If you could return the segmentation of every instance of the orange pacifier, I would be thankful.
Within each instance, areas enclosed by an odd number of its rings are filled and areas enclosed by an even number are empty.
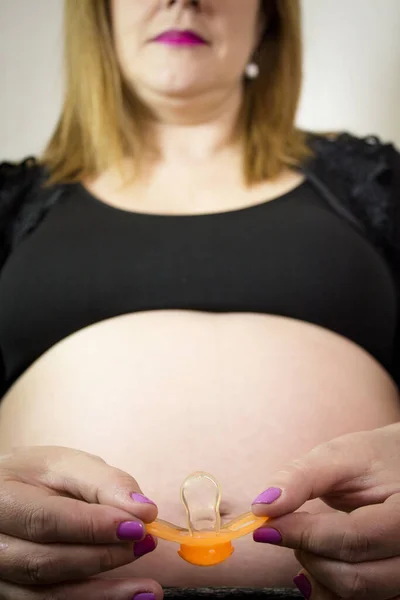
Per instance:
[[[210,566],[218,564],[227,559],[234,551],[232,541],[248,534],[265,524],[267,517],[257,517],[251,511],[241,515],[222,526],[220,514],[221,488],[216,479],[206,472],[196,472],[185,479],[181,487],[181,498],[187,514],[188,529],[182,528],[165,521],[157,519],[146,527],[148,533],[164,540],[180,543],[178,554],[186,561],[197,566]]]

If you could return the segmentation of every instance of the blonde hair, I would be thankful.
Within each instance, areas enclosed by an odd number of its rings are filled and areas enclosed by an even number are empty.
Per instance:
[[[120,164],[124,157],[131,156],[138,167],[146,139],[146,126],[150,113],[124,79],[118,63],[113,41],[109,4],[108,0],[65,0],[64,26],[65,30],[65,90],[64,103],[58,123],[41,159],[50,171],[52,183],[77,181],[97,175],[113,164]],[[260,68],[259,78],[244,83],[244,100],[238,125],[238,132],[243,145],[243,169],[246,182],[250,185],[277,176],[284,166],[295,166],[310,154],[304,134],[294,126],[302,84],[302,55],[301,12],[299,0],[261,0],[266,24],[255,58]]]

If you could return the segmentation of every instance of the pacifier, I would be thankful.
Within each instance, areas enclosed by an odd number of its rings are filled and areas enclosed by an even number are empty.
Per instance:
[[[220,514],[221,488],[217,480],[209,474],[204,472],[196,472],[186,478],[181,487],[180,494],[187,516],[187,528],[183,528],[162,520],[158,519],[146,526],[147,532],[159,538],[181,544],[178,553],[181,558],[194,565],[203,566],[210,566],[218,564],[226,560],[234,551],[232,540],[237,539],[252,532],[264,524],[269,519],[265,517],[257,517],[251,511],[239,516],[222,526]]]

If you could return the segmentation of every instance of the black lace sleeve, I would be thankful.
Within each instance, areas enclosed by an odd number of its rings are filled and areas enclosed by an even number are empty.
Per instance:
[[[4,162],[0,164],[0,271],[11,250],[38,225],[48,210],[60,200],[64,186],[60,184],[50,186],[46,184],[49,175],[47,169],[38,163],[35,158],[31,157],[17,164]]]
[[[391,144],[387,149],[387,159],[390,166],[390,179],[388,182],[390,188],[391,224],[390,235],[392,252],[391,257],[393,261],[393,264],[397,271],[398,277],[400,278],[400,203],[400,152]]]
[[[395,337],[395,345],[393,369],[394,376],[398,386],[400,387],[400,154],[394,146],[387,147],[387,157],[390,168],[390,176],[387,183],[390,190],[390,225],[389,238],[390,242],[387,254],[397,288],[398,306],[397,326]]]
[[[385,254],[390,246],[390,229],[392,225],[391,207],[392,203],[391,192],[395,151],[393,145],[384,143],[377,137],[371,135],[363,138],[344,132],[331,137],[321,135],[311,134],[309,138],[309,144],[315,155],[307,165],[307,171],[311,173],[324,183],[340,204],[344,218],[347,212],[373,245]]]

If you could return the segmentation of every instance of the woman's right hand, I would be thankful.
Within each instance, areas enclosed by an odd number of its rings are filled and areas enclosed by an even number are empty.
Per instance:
[[[155,581],[136,578],[124,579],[107,579],[95,577],[101,573],[130,563],[155,548],[155,541],[146,533],[144,523],[153,521],[157,514],[157,506],[141,494],[137,482],[128,474],[106,464],[101,458],[79,451],[61,447],[24,447],[13,449],[12,453],[0,457],[0,600],[93,600],[130,600],[135,597],[139,600],[161,599],[163,595],[161,587]]]

